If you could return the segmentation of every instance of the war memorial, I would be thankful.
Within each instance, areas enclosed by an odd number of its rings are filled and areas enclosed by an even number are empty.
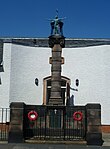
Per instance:
[[[26,144],[30,145],[31,143],[36,144],[42,144],[42,147],[48,148],[50,146],[47,144],[62,144],[63,148],[65,148],[67,143],[71,146],[68,148],[73,148],[72,144],[82,144],[82,149],[86,146],[102,146],[103,144],[101,124],[101,104],[99,103],[87,102],[86,105],[78,105],[74,104],[74,97],[70,95],[70,91],[78,92],[78,89],[71,87],[71,78],[67,76],[62,75],[62,66],[65,65],[65,57],[61,56],[65,46],[65,37],[63,34],[63,18],[59,18],[56,14],[55,18],[50,20],[51,29],[51,33],[46,42],[50,48],[51,56],[47,57],[49,59],[50,71],[50,75],[43,79],[43,95],[42,104],[29,104],[25,102],[17,101],[10,102],[10,106],[9,110],[10,116],[8,131],[9,132],[1,135],[6,136],[9,144],[15,143]],[[39,79],[36,77],[35,82],[36,86],[39,86]],[[76,79],[76,87],[78,87],[80,83],[78,79]],[[16,40],[19,44],[20,40],[19,39],[10,41],[16,43]],[[35,44],[38,42],[39,46],[41,41],[34,40]],[[98,41],[97,44],[103,44]],[[67,42],[68,46],[71,43]],[[40,148],[40,145],[37,147]],[[20,90],[22,91],[22,87]],[[9,43],[9,38],[8,41]],[[76,45],[77,47],[77,42]],[[74,71],[74,66],[73,69]]]
[[[88,146],[89,145],[97,145],[101,146],[103,142],[102,137],[101,128],[101,105],[99,104],[93,104],[88,103],[84,106],[78,106],[69,104],[71,99],[70,98],[70,90],[71,88],[69,82],[71,81],[66,77],[62,77],[61,73],[62,71],[62,65],[64,65],[64,59],[62,56],[62,51],[65,46],[65,38],[63,35],[63,21],[56,16],[55,19],[51,20],[51,34],[48,41],[52,56],[50,57],[51,73],[51,77],[46,79],[46,83],[50,85],[51,87],[50,91],[48,95],[48,100],[47,100],[45,105],[27,105],[26,103],[18,102],[12,102],[10,105],[10,125],[8,141],[10,143],[22,143],[30,141],[30,140],[34,142],[35,141],[59,141],[64,142],[69,141],[73,142],[78,141],[86,141]],[[62,86],[67,86],[67,96],[68,104],[65,103],[64,94],[64,90],[60,87]]]

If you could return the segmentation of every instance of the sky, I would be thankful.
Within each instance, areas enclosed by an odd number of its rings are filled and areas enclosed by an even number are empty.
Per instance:
[[[110,38],[110,0],[0,0],[0,37],[14,37],[21,38],[19,37],[36,38],[47,38],[50,34],[51,27],[50,26],[50,21],[47,20],[50,19],[54,19],[54,18],[56,14],[56,9],[58,9],[59,13],[59,18],[66,17],[64,21],[63,33],[66,38]]]

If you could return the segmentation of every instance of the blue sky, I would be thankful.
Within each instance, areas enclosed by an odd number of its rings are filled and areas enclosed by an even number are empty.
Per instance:
[[[50,18],[54,18],[56,14],[56,9],[60,10],[59,11],[59,17],[67,17],[64,21],[64,36],[68,38],[110,38],[110,0],[0,0],[0,37],[48,37],[50,34],[50,25],[48,20],[46,19]]]

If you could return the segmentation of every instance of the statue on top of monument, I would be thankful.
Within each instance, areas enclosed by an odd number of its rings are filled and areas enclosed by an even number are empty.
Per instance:
[[[55,17],[55,19],[48,19],[52,22],[50,22],[51,26],[51,35],[59,35],[63,36],[63,31],[62,27],[63,29],[63,24],[62,20],[66,19],[64,18],[58,18],[58,10],[56,10],[56,14],[57,13]]]

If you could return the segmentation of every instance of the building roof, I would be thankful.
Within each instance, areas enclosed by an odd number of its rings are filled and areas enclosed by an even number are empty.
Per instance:
[[[0,39],[0,72],[3,72],[3,65],[1,64],[3,60],[3,40],[2,39]],[[1,82],[1,81],[0,81]],[[1,84],[1,83],[0,83]]]
[[[91,46],[106,45],[110,45],[110,39],[75,39],[71,38],[69,39],[65,39],[65,47],[67,48],[71,48],[84,47]],[[29,46],[40,47],[49,47],[48,40],[48,38],[1,38],[0,40],[4,42],[17,44]]]
[[[37,47],[49,47],[48,40],[48,38],[0,38],[0,64],[1,64],[3,60],[3,43],[10,43],[22,45],[26,46]],[[73,48],[84,47],[93,46],[106,45],[110,45],[110,39],[77,39],[71,38],[69,39],[65,39],[65,47],[68,48]],[[0,73],[3,69],[1,65],[0,65]]]

